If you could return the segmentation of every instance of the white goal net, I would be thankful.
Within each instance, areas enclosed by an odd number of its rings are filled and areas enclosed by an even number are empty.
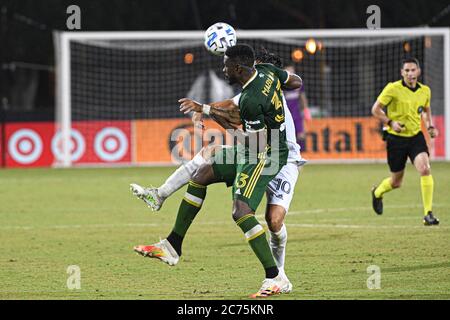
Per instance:
[[[191,32],[64,32],[55,34],[55,48],[57,60],[57,83],[56,128],[60,138],[54,147],[58,150],[55,164],[64,166],[94,164],[167,165],[178,159],[179,144],[188,149],[191,145],[186,137],[193,131],[190,119],[179,112],[178,98],[187,97],[203,102],[209,102],[232,98],[240,89],[230,86],[224,79],[222,58],[208,53],[203,45],[203,32]],[[304,81],[304,94],[311,117],[296,121],[296,125],[303,126],[302,143],[304,157],[310,160],[325,161],[385,160],[385,145],[381,138],[381,124],[371,116],[370,109],[386,83],[400,79],[401,59],[413,56],[421,61],[422,75],[420,81],[430,86],[432,91],[431,105],[436,126],[441,133],[437,139],[429,142],[433,157],[450,160],[450,130],[444,130],[450,126],[449,29],[424,29],[338,30],[237,31],[238,43],[248,43],[258,51],[264,49],[280,56],[285,65],[292,65]],[[199,142],[189,150],[191,154],[205,142]],[[206,121],[206,127],[219,128],[211,121]],[[182,131],[182,138],[173,135]]]

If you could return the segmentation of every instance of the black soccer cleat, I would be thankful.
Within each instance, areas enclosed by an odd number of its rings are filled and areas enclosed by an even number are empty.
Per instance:
[[[382,197],[378,198],[375,195],[376,186],[375,185],[372,189],[371,193],[372,195],[372,206],[374,211],[379,215],[381,215],[383,212],[383,206]]]
[[[424,217],[423,222],[425,226],[438,225],[439,223],[439,219],[433,216],[432,212],[430,210],[425,217],[424,215]]]

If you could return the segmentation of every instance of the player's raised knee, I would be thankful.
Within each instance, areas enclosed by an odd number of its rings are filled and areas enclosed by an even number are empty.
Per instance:
[[[254,212],[248,205],[248,204],[242,201],[238,200],[236,200],[233,204],[233,206],[232,217],[234,221],[237,221],[246,215],[250,214],[254,214]]]
[[[392,180],[392,184],[391,182],[392,188],[397,189],[395,188],[400,188],[402,184],[402,180]]]
[[[422,165],[424,166],[420,166],[418,169],[421,176],[426,176],[431,175],[431,170],[429,166],[427,165]]]
[[[282,216],[269,216],[265,218],[267,219],[266,220],[269,230],[273,232],[277,232],[281,230],[284,220]]]
[[[191,180],[196,183],[200,185],[204,185],[205,186],[211,183],[211,182],[214,178],[214,173],[211,165],[207,163],[205,163],[200,166],[193,174]]]

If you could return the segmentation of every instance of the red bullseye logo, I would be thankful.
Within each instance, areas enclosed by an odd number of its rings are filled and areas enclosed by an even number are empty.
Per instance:
[[[85,140],[82,134],[77,130],[72,128],[70,134],[70,139],[69,146],[71,161],[74,162],[78,161],[84,154],[86,149],[86,145]],[[62,138],[62,134],[59,130],[52,139],[51,146],[53,154],[57,160],[62,161],[63,159]]]
[[[94,149],[97,156],[102,160],[108,162],[112,162],[120,160],[125,156],[128,150],[128,141],[125,133],[121,130],[115,127],[106,127],[97,133],[94,140]]]
[[[21,164],[30,164],[38,160],[42,153],[43,149],[43,145],[41,137],[34,130],[28,129],[22,129],[15,132],[10,138],[8,144],[8,149],[9,153],[14,160],[15,161]]]

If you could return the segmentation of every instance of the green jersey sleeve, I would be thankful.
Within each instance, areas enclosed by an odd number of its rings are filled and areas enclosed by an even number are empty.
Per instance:
[[[283,85],[284,84],[288,81],[289,77],[289,73],[285,70],[283,70],[271,64],[262,64],[265,66],[273,72],[280,81]]]

